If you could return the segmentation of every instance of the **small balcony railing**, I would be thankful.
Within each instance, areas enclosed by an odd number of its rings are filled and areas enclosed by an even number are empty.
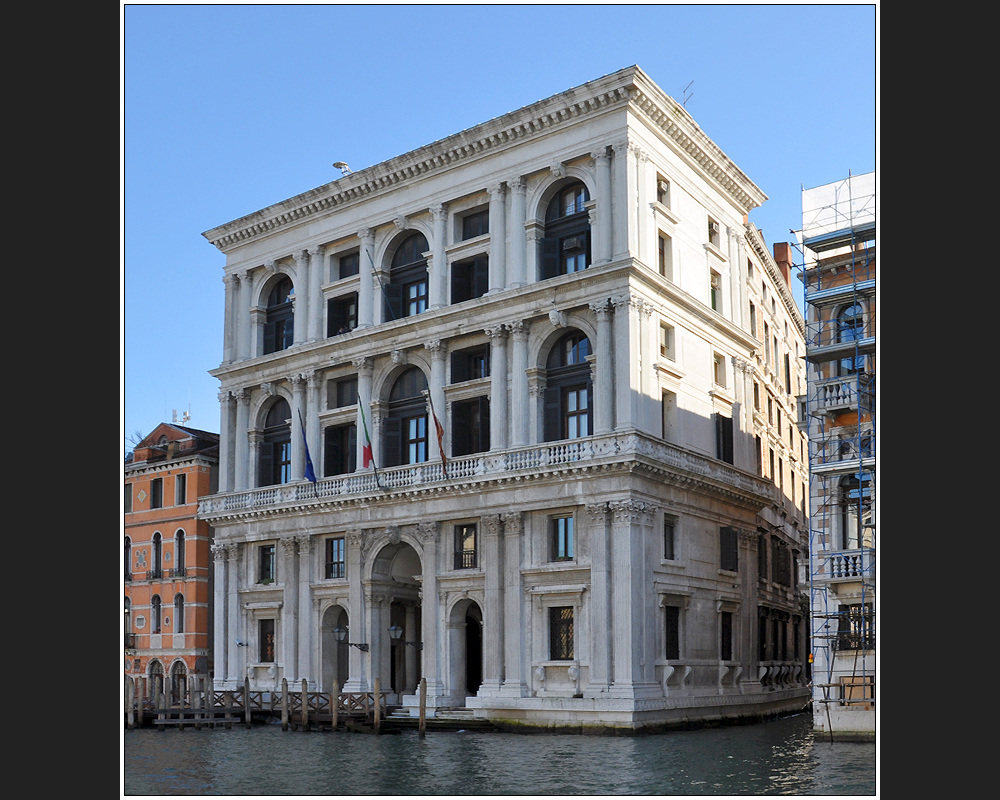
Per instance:
[[[477,552],[474,548],[469,550],[459,550],[454,553],[454,567],[456,570],[461,569],[474,569],[477,565]]]
[[[870,548],[837,551],[827,555],[825,572],[830,579],[845,580],[860,580],[868,578],[874,574],[875,560],[875,550]]]

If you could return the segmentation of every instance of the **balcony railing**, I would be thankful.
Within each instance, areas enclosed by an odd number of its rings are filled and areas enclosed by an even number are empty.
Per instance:
[[[756,496],[763,502],[777,501],[776,488],[772,482],[722,462],[639,433],[629,433],[587,437],[450,459],[446,467],[439,461],[336,476],[313,483],[307,481],[214,495],[201,500],[198,514],[204,518],[319,501],[353,500],[366,496],[372,497],[399,492],[404,494],[425,489],[439,489],[519,475],[526,478],[604,463],[618,464],[638,460],[699,477],[705,481]]]
[[[874,575],[875,565],[875,550],[870,548],[838,551],[826,555],[824,573],[829,579],[850,580],[855,579],[859,580],[868,578]]]

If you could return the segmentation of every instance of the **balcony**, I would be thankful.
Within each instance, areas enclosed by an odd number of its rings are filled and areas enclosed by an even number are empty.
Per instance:
[[[868,410],[872,405],[872,397],[874,385],[874,376],[862,373],[857,375],[835,378],[817,382],[814,387],[811,402],[812,406],[811,411],[820,412],[833,412],[854,409]]]
[[[439,461],[342,475],[320,480],[315,484],[307,481],[215,495],[200,500],[199,518],[214,520],[272,511],[277,512],[305,505],[353,504],[380,498],[405,498],[420,494],[450,491],[493,482],[542,480],[569,472],[583,472],[599,469],[633,470],[638,462],[653,473],[676,472],[708,491],[742,494],[745,498],[762,506],[777,501],[776,488],[772,482],[719,461],[640,433],[613,434],[561,441],[449,459],[446,465]]]
[[[875,573],[875,549],[866,547],[860,549],[833,551],[816,555],[823,560],[820,569],[820,574],[826,581],[854,581],[869,580],[873,578]]]

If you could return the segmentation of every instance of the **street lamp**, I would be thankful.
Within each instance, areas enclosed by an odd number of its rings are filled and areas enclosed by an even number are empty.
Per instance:
[[[354,643],[346,641],[348,634],[348,630],[338,627],[333,630],[338,642],[346,644],[352,647],[356,647],[363,652],[368,652],[369,648],[369,645],[365,643]]]
[[[402,628],[394,624],[388,629],[393,640],[399,642],[402,637],[404,632]],[[423,649],[423,642],[414,642],[404,641],[402,644],[416,647],[419,649]]]

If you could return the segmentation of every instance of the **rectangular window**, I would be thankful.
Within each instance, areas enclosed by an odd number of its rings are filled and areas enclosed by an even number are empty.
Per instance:
[[[405,316],[414,316],[427,311],[428,298],[427,279],[422,279],[403,286],[403,299]]]
[[[268,584],[274,582],[276,575],[276,546],[272,544],[268,545],[262,545],[259,549],[259,569],[258,582]]]
[[[675,360],[675,349],[674,338],[675,332],[673,326],[666,323],[661,323],[660,330],[660,356],[671,360]]]
[[[150,508],[154,509],[163,508],[163,482],[162,478],[156,478],[151,481],[150,492]]]
[[[275,619],[261,619],[259,622],[259,661],[262,663],[273,663],[275,660]]]
[[[721,229],[719,223],[710,217],[708,220],[708,243],[717,248],[721,247]]]
[[[489,346],[483,345],[453,352],[451,362],[451,383],[458,383],[471,380],[489,377],[490,373]]]
[[[175,505],[185,505],[187,502],[187,474],[178,474],[175,478]]]
[[[465,240],[477,237],[489,233],[489,210],[485,209],[467,215],[462,218],[462,239]]]
[[[734,464],[734,426],[733,419],[720,413],[715,413],[716,429],[716,438],[717,458],[727,463]]]
[[[564,425],[563,438],[569,439],[586,437],[590,435],[589,426],[589,395],[587,386],[578,386],[565,389],[563,393]]]
[[[457,401],[452,404],[452,456],[460,456],[488,451],[490,444],[490,412],[489,399],[485,396],[463,401]]]
[[[573,626],[574,609],[570,606],[564,607],[553,607],[549,609],[550,645],[550,660],[574,660],[574,633]]]
[[[664,606],[665,618],[665,652],[664,657],[669,660],[673,659],[675,660],[680,658],[680,608],[676,606]]]
[[[733,612],[723,611],[720,614],[720,660],[727,661],[732,660],[733,656]]]
[[[477,555],[477,526],[473,524],[461,524],[454,527],[454,566],[455,570],[464,569],[473,569],[478,566]]]
[[[875,650],[875,619],[873,605],[870,603],[841,606],[839,610],[838,627],[836,646],[836,651],[857,650]]]
[[[736,528],[725,526],[720,528],[720,568],[725,570],[737,572],[739,568],[738,551],[738,532]]]
[[[357,293],[354,293],[333,298],[328,301],[327,326],[327,336],[331,337],[347,333],[355,329],[358,323],[357,313],[358,297]]]
[[[124,487],[124,512],[128,513],[132,512],[133,498],[133,485],[130,483],[126,483]]]
[[[356,470],[357,452],[357,431],[356,424],[352,423],[345,425],[327,427],[324,432],[324,473],[326,477],[351,473]]]
[[[659,274],[669,280],[673,280],[672,263],[672,244],[671,237],[661,232],[658,236],[658,268]]]
[[[427,462],[427,419],[426,414],[402,420],[404,464],[411,464]]]
[[[665,207],[670,208],[670,182],[661,176],[657,176],[657,201]]]
[[[451,304],[458,303],[485,295],[489,289],[489,270],[488,257],[484,255],[470,259],[453,263],[451,267]]]
[[[676,520],[671,517],[665,517],[663,525],[663,558],[667,560],[676,560]]]
[[[574,516],[552,518],[550,535],[551,541],[551,560],[555,561],[570,560],[574,559]]]
[[[337,279],[341,279],[359,274],[360,258],[360,254],[358,251],[342,255],[337,259],[338,269]]]
[[[757,310],[754,303],[750,302],[749,307],[749,318],[750,332],[756,339],[757,335]]]
[[[346,573],[345,544],[345,539],[341,537],[326,539],[325,576],[328,579],[340,579],[344,578]]]

